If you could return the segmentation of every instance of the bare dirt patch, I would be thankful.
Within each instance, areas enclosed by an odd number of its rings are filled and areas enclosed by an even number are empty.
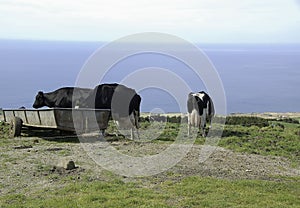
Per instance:
[[[238,153],[219,147],[218,146],[206,161],[199,163],[199,157],[203,146],[199,145],[194,145],[190,151],[178,164],[166,171],[150,177],[134,178],[129,178],[116,175],[107,171],[93,161],[83,149],[80,143],[72,142],[62,142],[48,141],[35,137],[24,137],[12,139],[5,145],[0,146],[0,194],[24,192],[34,192],[43,189],[52,189],[63,186],[71,181],[87,180],[91,181],[98,180],[108,181],[113,177],[118,177],[125,181],[144,180],[150,182],[145,184],[150,185],[153,181],[178,180],[190,176],[208,176],[217,178],[232,179],[252,179],[275,180],[282,180],[282,177],[296,176],[300,175],[299,169],[293,168],[289,160],[281,157],[273,157],[242,153]],[[118,150],[118,151],[131,156],[142,156],[152,154],[157,154],[167,148],[169,144],[165,143],[143,142],[139,142],[120,140],[122,141],[113,141],[109,144]],[[76,168],[69,170],[64,169],[60,164],[71,160],[75,162]]]

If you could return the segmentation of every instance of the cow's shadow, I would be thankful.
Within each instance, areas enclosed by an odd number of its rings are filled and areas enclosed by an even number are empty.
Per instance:
[[[41,138],[48,141],[60,142],[73,143],[78,143],[80,142],[78,137],[74,132],[68,131],[64,131],[56,129],[44,129],[31,127],[29,128],[23,128],[22,131],[22,136],[27,137],[34,137]]]
[[[94,132],[85,134],[77,135],[76,132],[59,130],[57,129],[45,129],[30,127],[31,128],[26,128],[22,129],[22,136],[25,137],[35,137],[40,138],[44,140],[53,142],[70,143],[83,143],[106,142],[114,142],[128,140],[125,136],[121,135],[117,135],[114,133],[109,132],[105,131],[104,136],[99,132]]]

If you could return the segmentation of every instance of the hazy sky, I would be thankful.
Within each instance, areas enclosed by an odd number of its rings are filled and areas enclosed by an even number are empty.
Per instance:
[[[0,38],[9,39],[34,39],[57,40],[110,41],[130,34],[142,32],[160,32],[172,34],[193,42],[259,42],[268,43],[273,42],[277,43],[296,42],[300,43],[300,0],[294,0],[172,0],[127,0],[123,1],[117,0],[55,0],[0,0]]]

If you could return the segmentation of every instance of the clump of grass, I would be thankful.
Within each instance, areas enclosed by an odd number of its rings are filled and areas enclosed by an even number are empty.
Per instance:
[[[4,146],[6,147],[9,143],[13,142],[11,141],[10,132],[10,125],[3,122],[0,122],[0,147]]]
[[[263,118],[251,116],[230,116],[226,118],[226,125],[235,125],[248,126],[253,126],[264,127],[269,125],[269,124],[268,120]]]
[[[171,123],[167,122],[163,132],[162,133],[156,140],[163,141],[171,141],[171,142],[175,141],[176,137],[178,136],[179,128],[179,123]]]
[[[7,124],[4,122],[0,122],[0,139],[4,139],[9,137],[9,128],[10,128],[9,124]]]

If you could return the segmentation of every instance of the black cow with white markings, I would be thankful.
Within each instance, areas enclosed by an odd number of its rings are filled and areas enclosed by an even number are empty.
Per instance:
[[[197,93],[193,93],[193,92],[189,93],[187,102],[188,116],[188,135],[190,135],[190,130],[192,126],[195,127],[200,128],[202,132],[203,137],[204,136],[206,135],[205,131],[206,123],[209,123],[210,126],[213,117],[215,113],[213,102],[209,95],[206,92],[202,91]]]
[[[89,96],[93,89],[83,88],[68,87],[64,87],[51,92],[45,93],[41,91],[39,91],[35,98],[34,105],[33,103],[33,108],[40,108],[46,106],[50,108],[73,108],[77,106],[82,102]]]

